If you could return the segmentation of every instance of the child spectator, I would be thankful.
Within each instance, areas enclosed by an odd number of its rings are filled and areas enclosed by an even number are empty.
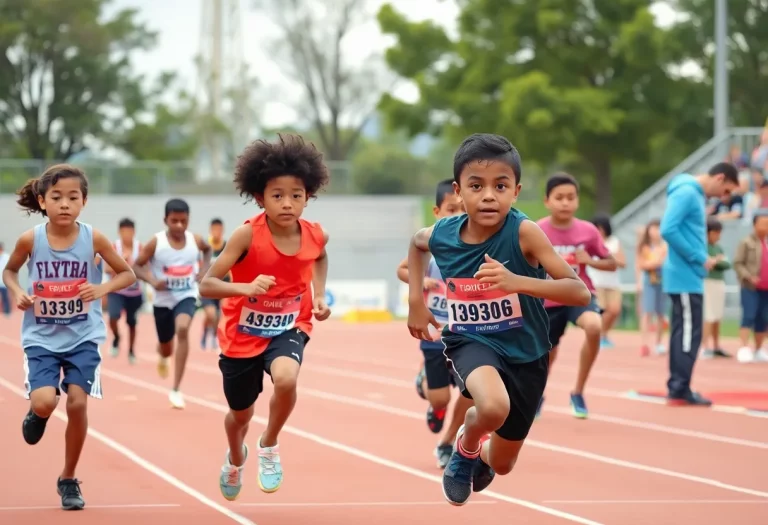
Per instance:
[[[657,218],[648,223],[638,248],[639,252],[639,267],[642,271],[642,315],[640,324],[641,328],[641,356],[645,357],[650,354],[650,346],[647,338],[655,331],[655,349],[657,354],[663,354],[666,349],[662,342],[664,330],[664,317],[668,307],[668,302],[661,285],[661,267],[667,255],[667,247],[660,234],[660,222]]]
[[[744,363],[755,361],[768,361],[768,353],[761,348],[768,328],[768,245],[766,241],[768,234],[768,209],[760,209],[755,212],[753,220],[753,232],[739,243],[733,263],[733,267],[737,274],[741,287],[741,296],[742,316],[740,332],[741,347],[737,354],[737,361]],[[749,337],[751,331],[754,337],[754,349],[749,346]]]
[[[722,223],[714,217],[710,217],[707,222],[708,256],[718,259],[715,265],[704,280],[704,318],[703,337],[704,349],[700,357],[707,359],[714,357],[732,357],[720,348],[719,339],[720,323],[724,316],[726,291],[724,272],[732,267],[719,243],[722,230]]]

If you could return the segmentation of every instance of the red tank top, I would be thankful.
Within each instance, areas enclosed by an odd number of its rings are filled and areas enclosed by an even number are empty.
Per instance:
[[[261,274],[274,276],[276,283],[266,294],[253,297],[231,297],[221,301],[221,319],[218,329],[218,341],[223,354],[228,357],[243,358],[257,356],[265,351],[271,339],[290,329],[297,328],[310,335],[312,328],[312,297],[311,284],[315,261],[322,254],[325,243],[322,226],[299,218],[301,233],[300,250],[294,255],[286,255],[277,250],[266,220],[266,214],[262,213],[244,222],[252,226],[252,240],[246,256],[231,268],[232,283],[250,283]]]

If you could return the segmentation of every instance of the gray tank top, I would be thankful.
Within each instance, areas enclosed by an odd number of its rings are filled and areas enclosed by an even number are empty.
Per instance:
[[[102,283],[102,261],[97,267],[94,263],[93,232],[91,225],[78,222],[79,234],[72,246],[63,250],[54,250],[49,244],[46,231],[47,223],[35,225],[33,249],[27,264],[31,285],[29,293],[37,297],[34,306],[24,312],[21,339],[23,348],[40,347],[56,353],[66,353],[86,342],[101,344],[106,340],[106,327],[102,315],[101,301],[85,302],[78,297],[80,285],[87,282],[97,286]]]

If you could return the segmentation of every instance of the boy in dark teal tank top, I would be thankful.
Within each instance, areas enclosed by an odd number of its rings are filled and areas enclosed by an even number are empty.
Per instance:
[[[541,229],[521,212],[512,208],[520,192],[521,162],[516,148],[502,136],[476,133],[464,140],[454,157],[454,189],[464,203],[467,215],[444,218],[414,235],[409,251],[409,331],[414,338],[430,341],[429,325],[441,328],[423,301],[423,282],[430,251],[446,283],[449,314],[448,326],[443,327],[442,340],[457,383],[464,396],[474,400],[475,406],[469,409],[457,437],[453,454],[443,474],[443,493],[452,505],[465,505],[473,491],[479,492],[489,485],[496,473],[503,475],[511,471],[530,428],[547,379],[549,358],[549,325],[542,299],[551,299],[565,305],[589,305],[591,294],[569,265],[557,254]]]

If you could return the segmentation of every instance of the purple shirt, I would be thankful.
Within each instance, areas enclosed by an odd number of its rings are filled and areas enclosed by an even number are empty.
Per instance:
[[[555,250],[573,269],[591,292],[594,293],[594,287],[586,271],[586,265],[577,263],[573,253],[582,248],[590,257],[606,258],[610,256],[610,252],[605,245],[599,231],[592,223],[574,218],[570,226],[566,228],[559,228],[552,225],[549,217],[545,217],[537,223],[549,239]],[[561,305],[549,300],[545,300],[545,309]]]

